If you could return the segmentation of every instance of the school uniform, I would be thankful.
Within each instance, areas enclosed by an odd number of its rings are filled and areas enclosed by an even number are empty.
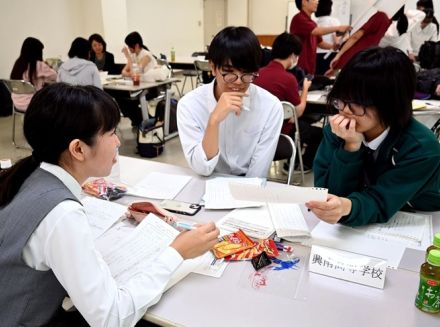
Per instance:
[[[148,307],[158,302],[162,293],[174,272],[183,261],[179,253],[171,247],[166,248],[144,273],[138,275],[123,285],[117,285],[101,255],[96,249],[85,211],[80,202],[81,186],[69,173],[59,166],[43,163],[27,179],[11,202],[0,208],[0,287],[2,291],[0,298],[0,322],[6,326],[43,326],[54,318],[61,305],[64,296],[68,295],[77,309],[91,326],[131,326],[144,315]]]
[[[247,92],[246,107],[238,116],[231,112],[219,125],[219,151],[216,156],[208,160],[202,145],[202,142],[210,115],[214,110],[217,104],[214,94],[215,79],[212,83],[203,85],[188,93],[178,102],[177,119],[179,135],[185,157],[190,167],[199,175],[208,176],[215,172],[234,175],[244,175],[248,177],[266,177],[276,149],[283,119],[283,110],[280,101],[274,96],[265,90],[255,85],[250,84]]]
[[[440,145],[433,132],[412,117],[406,129],[390,129],[381,142],[375,142],[365,143],[358,152],[349,152],[344,150],[344,141],[331,132],[330,124],[324,128],[324,138],[318,150],[314,163],[315,186],[328,188],[329,192],[338,196],[346,197],[352,201],[352,209],[349,215],[342,218],[339,222],[351,226],[356,226],[374,223],[386,222],[399,210],[403,208],[409,208],[426,211],[440,211]]]

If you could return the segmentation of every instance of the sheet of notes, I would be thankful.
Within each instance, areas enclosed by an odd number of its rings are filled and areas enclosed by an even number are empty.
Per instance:
[[[157,172],[153,172],[148,174],[145,178],[138,182],[136,185],[128,187],[127,192],[130,195],[149,198],[152,199],[174,199],[177,195],[191,179],[191,176],[180,175],[161,173]]]

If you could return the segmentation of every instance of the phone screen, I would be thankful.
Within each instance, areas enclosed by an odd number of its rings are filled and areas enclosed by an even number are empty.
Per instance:
[[[165,200],[161,202],[160,206],[168,211],[180,214],[193,216],[194,215],[201,209],[201,205],[197,204],[190,203],[172,200]]]

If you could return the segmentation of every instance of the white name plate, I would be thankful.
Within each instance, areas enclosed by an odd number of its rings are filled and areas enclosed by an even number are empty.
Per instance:
[[[311,251],[309,263],[309,271],[328,276],[357,283],[382,289],[384,288],[385,277],[387,264],[386,260],[361,255],[349,252],[329,248],[321,246],[313,245]]]

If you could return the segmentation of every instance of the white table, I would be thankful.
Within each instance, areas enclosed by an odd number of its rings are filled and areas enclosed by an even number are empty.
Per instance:
[[[149,91],[150,89],[155,88],[159,86],[166,86],[165,105],[164,130],[165,138],[166,140],[172,137],[177,135],[177,132],[170,134],[169,130],[170,114],[171,86],[172,84],[180,80],[176,78],[170,78],[163,81],[149,82],[140,82],[140,85],[134,86],[131,80],[117,79],[112,80],[109,76],[108,82],[103,85],[104,90],[126,91],[130,93],[130,96],[138,98],[140,102],[143,120],[147,119],[149,117],[148,110],[148,104],[145,96]]]
[[[220,279],[195,274],[191,274],[165,293],[159,303],[149,309],[145,318],[161,325],[172,326],[209,327],[222,326],[333,326],[338,327],[345,326],[368,327],[396,326],[401,327],[440,327],[440,315],[432,315],[421,312],[415,307],[414,303],[419,281],[419,265],[424,261],[424,251],[406,251],[399,270],[388,270],[384,290],[377,289],[315,274],[306,272],[301,281],[301,299],[293,299],[266,293],[253,292],[239,286],[240,277],[248,262],[230,263]],[[190,175],[194,177],[176,198],[181,201],[198,202],[204,192],[204,178],[198,177],[189,169],[135,158],[121,157],[121,180],[133,184],[148,172],[155,171]],[[200,222],[216,221],[228,211],[209,211],[203,210],[191,218]],[[319,220],[303,209],[309,227],[315,226]],[[433,220],[434,230],[440,230],[440,212],[436,212]],[[127,197],[120,200],[124,203],[129,204],[136,199]],[[284,184],[276,184],[277,187],[285,187]]]

